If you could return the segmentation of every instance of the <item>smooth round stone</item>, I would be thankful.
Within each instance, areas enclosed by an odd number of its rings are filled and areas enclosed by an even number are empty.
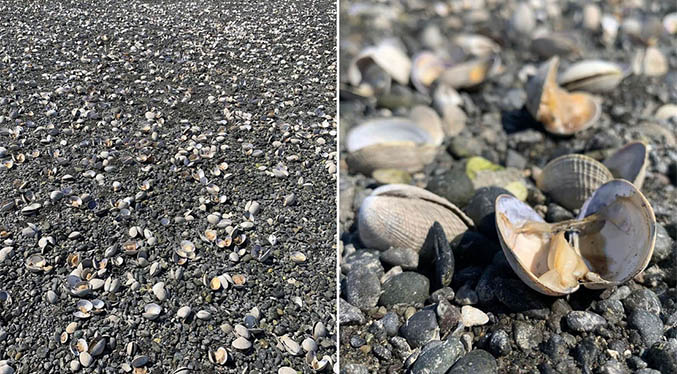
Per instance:
[[[633,328],[638,330],[645,345],[648,347],[659,340],[663,334],[663,321],[656,315],[644,310],[636,310],[629,316],[628,323],[629,327]]]
[[[658,370],[664,374],[677,374],[677,339],[671,339],[666,342],[659,342],[654,344],[647,352],[645,358],[650,367]]]
[[[491,350],[498,356],[503,356],[509,354],[511,351],[510,339],[508,333],[503,330],[498,329],[494,332],[491,337],[489,342]]]
[[[461,308],[461,321],[464,326],[469,327],[476,326],[480,326],[488,323],[489,319],[486,313],[474,307],[466,305]]]
[[[379,300],[379,305],[390,306],[400,304],[410,304],[423,303],[429,296],[430,281],[424,276],[415,272],[404,272],[394,276],[383,284],[383,293]]]
[[[623,300],[623,304],[626,311],[629,314],[637,310],[644,310],[659,316],[661,309],[661,304],[656,294],[650,290],[642,288],[634,291],[626,298]]]
[[[497,365],[496,360],[488,351],[477,349],[470,352],[458,360],[446,374],[465,374],[488,373],[497,373]]]
[[[79,355],[79,360],[80,364],[84,367],[87,367],[91,366],[94,360],[92,356],[86,351],[85,352],[81,352]]]
[[[456,337],[452,337],[439,344],[422,352],[418,358],[413,364],[410,370],[410,374],[445,374],[457,361],[461,357],[465,354],[465,350],[460,340]]]
[[[46,294],[46,299],[50,304],[54,304],[58,301],[58,297],[56,293],[54,291],[50,290],[48,290]]]
[[[177,317],[183,319],[187,318],[190,314],[192,310],[190,306],[182,306],[177,312]]]
[[[403,269],[408,270],[417,269],[419,262],[419,254],[411,248],[394,248],[394,247],[380,253],[380,260],[384,263],[391,266],[401,266]]]
[[[654,249],[651,260],[651,264],[657,263],[662,261],[666,259],[670,256],[672,249],[673,245],[673,241],[664,226],[657,222],[656,227],[656,239]]]
[[[437,323],[436,314],[431,310],[425,309],[416,313],[408,319],[401,329],[401,335],[406,338],[411,347],[414,348],[422,346],[432,340],[439,339],[439,327]]]
[[[474,195],[474,188],[472,183],[463,169],[459,167],[455,167],[450,170],[444,172],[444,173],[433,176],[428,184],[427,189],[437,195],[445,198],[455,205],[460,207],[466,205]]]
[[[355,267],[347,274],[344,285],[344,295],[349,303],[361,309],[368,309],[374,307],[378,303],[381,292],[381,284],[378,276],[368,268],[362,267]]]
[[[400,327],[400,323],[399,318],[396,313],[392,312],[387,312],[380,321],[382,322],[384,328],[387,335],[391,337],[397,335]]]
[[[498,187],[493,186],[491,187],[483,187],[476,190],[475,193],[464,210],[467,215],[472,219],[480,232],[489,238],[497,240],[497,236],[495,222],[495,210],[494,205],[497,197],[502,194],[507,194],[512,195],[508,190]]]
[[[595,313],[586,311],[571,311],[566,317],[566,321],[568,326],[574,331],[579,332],[589,332],[594,330],[599,327],[606,325],[606,320],[601,316]]]

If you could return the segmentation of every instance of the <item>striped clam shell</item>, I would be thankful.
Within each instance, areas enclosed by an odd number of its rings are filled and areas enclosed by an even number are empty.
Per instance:
[[[535,178],[538,186],[542,191],[548,193],[554,201],[570,210],[580,208],[587,198],[600,186],[613,178],[611,172],[601,163],[587,156],[576,154],[571,154],[559,157],[549,162]]]
[[[366,247],[381,250],[386,250],[391,247],[402,248],[410,248],[416,251],[420,250],[430,229],[435,221],[439,222],[442,226],[446,235],[449,240],[466,231],[472,224],[472,220],[468,217],[457,207],[445,199],[419,187],[399,184],[383,185],[376,189],[365,199],[360,207],[358,215],[358,231],[361,240]]]

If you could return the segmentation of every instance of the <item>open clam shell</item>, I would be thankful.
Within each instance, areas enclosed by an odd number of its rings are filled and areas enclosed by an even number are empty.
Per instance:
[[[347,136],[346,145],[349,154],[346,159],[350,167],[356,171],[368,174],[377,169],[400,169],[412,172],[418,171],[433,160],[444,137],[439,117],[432,109],[427,108],[428,113],[413,110],[411,119],[398,117],[370,120],[350,130]]]
[[[629,73],[625,71],[619,65],[611,62],[600,60],[583,60],[572,65],[559,76],[559,84],[568,90],[582,90],[590,92],[606,92],[614,90]]]
[[[590,197],[595,190],[604,183],[614,178],[612,173],[601,163],[587,156],[578,154],[569,154],[557,158],[551,161],[544,167],[540,173],[534,175],[538,187],[544,192],[548,193],[555,202],[569,209],[575,209],[580,207],[586,199]]]
[[[508,261],[520,279],[533,289],[546,295],[562,295],[575,292],[581,283],[588,288],[606,288],[626,282],[644,269],[651,258],[656,237],[654,213],[648,201],[634,185],[625,180],[615,179],[604,184],[585,202],[577,219],[557,224],[548,224],[528,205],[509,195],[500,195],[495,202],[497,231],[501,245]],[[574,274],[580,267],[558,267],[557,259],[553,260],[552,253],[556,238],[564,238],[565,231],[575,237],[573,248],[569,246],[572,256],[585,270],[579,273],[572,284],[564,286],[547,278],[546,274],[556,269],[566,269]]]
[[[432,52],[428,51],[423,51],[414,56],[411,73],[411,79],[412,83],[417,90],[422,93],[427,94],[431,85],[433,84],[449,65],[444,59]]]
[[[637,141],[629,143],[621,148],[606,159],[603,164],[606,166],[614,177],[627,180],[634,184],[639,189],[641,189],[646,175],[646,170],[648,163],[648,145],[643,142]]]
[[[581,92],[574,92],[570,93],[558,86],[556,80],[557,68],[560,60],[555,56],[541,66],[536,75],[529,80],[526,85],[527,97],[526,108],[535,119],[544,124],[546,130],[551,133],[562,135],[569,135],[587,128],[597,121],[601,113],[601,107],[599,101],[587,93]]]
[[[438,80],[443,83],[455,89],[475,87],[483,82],[495,71],[499,69],[500,65],[500,59],[496,56],[489,56],[475,59],[452,66],[448,68],[439,76]]]
[[[447,237],[451,239],[464,232],[472,225],[472,220],[468,217],[457,207],[445,199],[419,187],[399,184],[392,184],[378,187],[363,202],[359,210],[358,227],[360,238],[365,246],[375,249],[386,250],[391,247],[408,248],[419,251],[425,240],[427,233],[435,221],[441,224]]]
[[[402,85],[406,85],[409,79],[412,63],[408,56],[398,47],[396,42],[390,40],[386,40],[375,46],[367,47],[361,52],[351,61],[348,72],[348,77],[351,84],[356,87],[365,81],[366,74],[372,65],[376,65],[390,77]]]

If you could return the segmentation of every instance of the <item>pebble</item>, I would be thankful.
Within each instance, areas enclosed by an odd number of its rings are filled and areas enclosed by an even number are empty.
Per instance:
[[[400,322],[399,318],[396,313],[392,312],[387,312],[380,320],[383,325],[386,334],[391,337],[397,335],[400,327]]]
[[[594,337],[586,337],[575,347],[574,352],[574,358],[578,363],[582,367],[592,367],[596,360],[600,352],[600,349]]]
[[[429,296],[429,292],[430,284],[428,278],[416,272],[403,272],[392,277],[383,284],[383,293],[380,297],[379,304],[387,307],[398,304],[410,304],[423,303]]]
[[[93,357],[86,351],[85,352],[81,352],[78,357],[79,357],[79,361],[80,363],[83,367],[87,367],[91,366],[94,361]]]
[[[489,373],[495,373],[498,371],[496,360],[489,352],[481,349],[477,349],[467,353],[466,355],[462,357],[452,366],[451,370],[446,373],[448,374],[466,374]]]
[[[465,206],[474,194],[474,188],[472,182],[466,174],[464,169],[459,167],[454,167],[451,169],[432,177],[428,184],[427,189],[437,195],[445,198],[456,206]]]
[[[544,301],[541,295],[532,290],[522,282],[518,280],[498,278],[495,282],[496,286],[495,294],[497,299],[509,309],[514,312],[522,312],[530,314],[534,317],[544,319],[549,313],[549,307]]]
[[[346,325],[356,324],[360,325],[365,323],[365,317],[359,308],[353,306],[342,298],[339,298],[339,325]]]
[[[474,305],[478,303],[478,295],[467,283],[460,288],[456,291],[455,298],[455,303],[462,305]]]
[[[628,317],[628,326],[638,330],[645,345],[648,347],[659,340],[663,334],[663,321],[656,315],[644,310],[636,310]]]
[[[572,311],[566,316],[566,320],[567,324],[573,331],[580,332],[589,332],[594,330],[602,326],[606,325],[606,320],[601,316],[595,313],[586,311]]]
[[[361,364],[347,363],[347,364],[341,366],[341,374],[369,374],[369,371],[367,367]]]
[[[427,308],[416,313],[407,320],[400,330],[401,334],[407,341],[412,348],[420,347],[432,340],[439,339],[439,327],[437,321],[435,312]]]
[[[455,306],[451,305],[446,299],[442,299],[438,301],[438,304],[435,309],[438,319],[438,324],[440,327],[440,332],[442,336],[446,336],[448,333],[452,332],[454,328],[458,325],[461,320],[461,313],[459,309]]]
[[[46,294],[46,300],[51,304],[56,304],[58,300],[58,296],[54,291],[50,290],[48,290]]]
[[[632,314],[635,310],[644,310],[659,316],[661,309],[661,305],[660,301],[655,293],[648,289],[642,288],[634,291],[626,298],[623,301],[624,308],[628,314]]]
[[[341,270],[344,274],[348,274],[352,269],[352,267],[369,269],[380,277],[385,273],[379,257],[380,253],[377,251],[361,250],[355,252],[344,258],[344,261],[341,265]]]
[[[656,227],[656,239],[652,256],[650,264],[658,263],[667,259],[670,255],[672,251],[673,243],[673,239],[669,235],[667,231],[664,226],[657,222]]]
[[[380,260],[384,263],[391,266],[399,266],[406,270],[411,270],[417,268],[419,263],[419,254],[412,249],[408,248],[391,248],[387,250],[380,253]]]
[[[486,313],[474,307],[466,305],[461,308],[461,321],[465,327],[480,326],[486,324],[490,320]]]
[[[667,341],[655,343],[646,353],[645,358],[650,367],[658,370],[663,374],[677,374],[677,339],[671,339]]]
[[[491,350],[495,355],[500,356],[504,356],[509,354],[512,350],[510,343],[510,339],[508,333],[501,329],[494,331],[491,337],[489,342]]]
[[[495,214],[494,203],[497,197],[502,194],[508,194],[512,195],[510,192],[503,188],[493,186],[491,187],[483,187],[476,190],[475,193],[464,210],[467,215],[472,219],[480,233],[492,239],[497,240],[497,235],[495,223]]]
[[[465,350],[459,338],[452,337],[439,344],[422,352],[410,369],[410,374],[444,374],[465,354]]]
[[[354,267],[347,275],[344,282],[344,295],[349,303],[361,309],[368,309],[377,305],[381,292],[381,284],[378,276],[368,268],[362,267]]]

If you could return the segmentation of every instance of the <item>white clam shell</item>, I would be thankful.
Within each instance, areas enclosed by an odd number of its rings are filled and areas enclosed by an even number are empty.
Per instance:
[[[351,61],[348,72],[348,76],[350,83],[354,86],[358,86],[362,81],[363,77],[363,73],[367,66],[372,63],[376,64],[396,81],[405,86],[408,82],[412,63],[408,56],[398,47],[398,43],[392,40],[386,40],[377,45],[365,48],[362,52]]]
[[[460,209],[445,199],[419,187],[399,184],[392,184],[378,187],[363,202],[359,210],[358,227],[360,238],[364,245],[372,249],[386,250],[391,247],[410,248],[419,252],[430,228],[436,220],[441,224],[449,241],[466,230],[473,222]]]
[[[598,278],[580,280],[586,288],[606,288],[626,282],[644,269],[652,256],[656,234],[656,219],[650,204],[637,188],[630,182],[620,179],[614,179],[600,186],[584,204],[578,217],[579,220],[599,211],[605,219],[600,232],[582,233],[579,238],[581,256],[591,272],[598,274]],[[548,270],[547,261],[550,237],[542,239],[534,234],[515,234],[515,230],[528,221],[545,222],[530,206],[509,195],[498,196],[495,203],[497,231],[501,245],[507,260],[520,279],[533,289],[544,294],[556,296],[572,293],[579,289],[579,285],[568,289],[554,289],[541,282],[538,278]]]
[[[582,90],[590,92],[606,92],[614,90],[627,75],[621,67],[615,63],[602,60],[584,60],[573,64],[559,76],[559,84],[568,90]]]
[[[346,139],[346,147],[349,154],[346,160],[354,170],[368,174],[377,169],[386,169],[393,168],[414,172],[419,170],[432,161],[437,153],[444,136],[439,117],[431,108],[412,110],[412,119],[398,117],[370,120],[351,129],[348,133]],[[423,117],[426,121],[419,122]]]

